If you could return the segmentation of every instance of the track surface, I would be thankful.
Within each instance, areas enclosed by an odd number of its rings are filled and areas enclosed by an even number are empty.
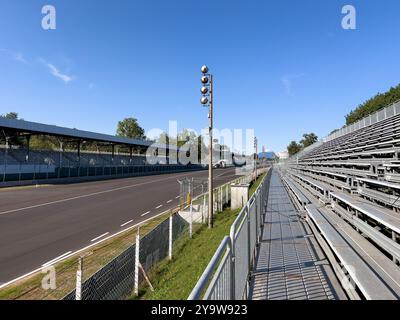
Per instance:
[[[179,173],[101,181],[33,188],[5,190],[0,191],[0,285],[41,267],[45,263],[68,252],[78,250],[93,243],[95,238],[101,239],[154,216],[178,205],[179,185],[177,180],[194,177],[203,179],[207,179],[208,171]],[[214,170],[214,183],[216,187],[236,178],[234,168]]]

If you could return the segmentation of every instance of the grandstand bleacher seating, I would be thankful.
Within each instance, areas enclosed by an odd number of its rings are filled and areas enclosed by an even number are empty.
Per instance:
[[[384,296],[388,299],[400,297],[400,147],[400,115],[397,115],[327,141],[321,141],[313,147],[290,159],[281,170],[282,176],[288,190],[292,193],[293,197],[306,211],[302,211],[317,230],[342,265],[351,264],[358,270],[352,277],[362,295],[367,298],[379,298]],[[371,274],[371,269],[375,271],[375,275]]]

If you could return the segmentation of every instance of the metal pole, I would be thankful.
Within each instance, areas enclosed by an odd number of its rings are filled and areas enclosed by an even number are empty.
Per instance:
[[[190,217],[189,232],[189,236],[191,240],[193,233],[193,211],[192,200],[190,203]]]
[[[204,193],[204,186],[202,182],[201,186],[202,190],[201,192],[203,196],[203,200],[202,213],[202,219],[201,223],[204,224],[205,222],[205,217],[204,219],[205,214],[206,202],[206,195]]]
[[[223,202],[222,185],[219,189],[220,206],[220,210],[222,213],[223,209]]]
[[[139,294],[139,268],[140,260],[139,262],[140,257],[139,252],[140,254],[140,230],[138,227],[136,238],[135,257],[135,267],[134,286],[134,292],[137,297]]]
[[[75,296],[76,300],[82,300],[82,278],[83,262],[83,258],[81,257],[79,257],[78,262],[78,267],[76,275],[76,287]]]
[[[7,165],[8,151],[9,145],[8,138],[9,137],[5,136],[6,145],[5,149],[5,153],[4,170],[3,181],[7,180],[6,179]]]
[[[172,247],[173,235],[173,216],[171,213],[169,220],[169,260],[172,260],[172,253],[173,245]]]
[[[211,228],[213,227],[213,145],[212,147],[213,140],[213,136],[212,132],[213,128],[213,77],[214,76],[210,75],[210,93],[209,116],[209,176],[208,191],[209,195],[208,204],[209,202],[208,209],[208,227]]]

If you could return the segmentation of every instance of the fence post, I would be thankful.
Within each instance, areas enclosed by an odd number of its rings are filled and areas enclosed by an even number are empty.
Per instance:
[[[75,296],[75,300],[82,300],[82,275],[83,263],[83,259],[84,258],[80,257],[78,259],[78,268],[76,274],[76,285]]]
[[[169,260],[172,260],[172,250],[173,232],[173,215],[171,214],[169,218]]]
[[[220,210],[222,213],[223,209],[223,204],[222,189],[222,185],[219,189],[220,206]]]
[[[139,268],[140,260],[139,262],[140,257],[139,252],[140,254],[140,228],[138,228],[136,236],[135,256],[135,268],[134,287],[134,292],[137,297],[139,294]]]
[[[193,227],[193,222],[192,211],[193,209],[192,202],[191,200],[190,207],[190,216],[189,231],[189,235],[190,239],[192,239]]]
[[[236,300],[235,283],[235,262],[236,264],[235,255],[235,230],[236,232],[234,225],[232,225],[230,230],[231,248],[231,300]]]
[[[226,204],[230,203],[229,202],[229,184],[227,184],[225,189],[226,195]]]
[[[204,193],[203,197],[203,201],[202,216],[202,223],[205,223],[205,213],[207,212],[206,209],[206,196]]]

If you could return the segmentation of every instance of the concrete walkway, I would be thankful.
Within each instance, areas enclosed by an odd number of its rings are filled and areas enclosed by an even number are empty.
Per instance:
[[[299,300],[312,299],[318,300],[335,299],[347,299],[332,269],[310,230],[308,226],[301,218],[291,201],[278,174],[274,170],[271,179],[268,204],[262,239],[258,254],[250,288],[250,299],[257,300]]]

